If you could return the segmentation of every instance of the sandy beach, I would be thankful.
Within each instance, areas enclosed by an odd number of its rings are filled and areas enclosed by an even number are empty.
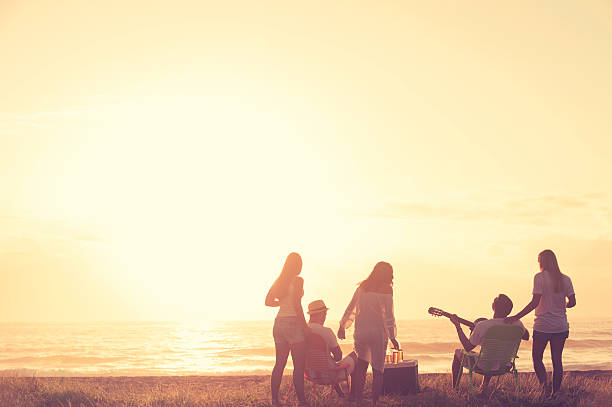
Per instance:
[[[67,377],[43,378],[33,377],[23,378],[0,377],[0,405],[4,407],[18,406],[23,407],[93,407],[145,406],[166,407],[191,406],[271,406],[269,398],[269,376],[172,376],[168,377],[89,377],[73,378]],[[386,396],[381,399],[381,406],[546,406],[609,406],[612,402],[612,371],[575,371],[566,373],[562,394],[553,399],[541,397],[533,372],[519,374],[520,392],[516,397],[510,375],[506,375],[498,384],[493,380],[491,394],[478,396],[470,402],[468,380],[464,377],[458,393],[450,389],[450,374],[420,374],[419,379],[422,392],[413,396]],[[307,384],[307,395],[312,406],[356,405],[339,398],[327,388],[318,388],[316,393]],[[286,406],[295,405],[290,376],[284,376],[281,397]],[[369,398],[362,404],[369,405]]]

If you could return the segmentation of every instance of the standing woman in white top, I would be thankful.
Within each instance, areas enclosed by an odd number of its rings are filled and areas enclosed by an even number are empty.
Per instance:
[[[379,262],[375,266],[368,278],[360,283],[353,296],[340,323],[338,334],[339,339],[345,339],[345,331],[355,320],[354,345],[358,358],[355,369],[351,376],[351,400],[361,400],[368,364],[372,365],[373,378],[372,389],[373,402],[375,405],[382,390],[382,382],[386,350],[388,341],[392,342],[395,348],[399,349],[396,338],[396,328],[393,307],[393,292],[392,288],[393,276],[393,270],[391,264],[384,262]]]
[[[307,405],[304,392],[304,379],[306,335],[309,330],[304,315],[301,302],[304,293],[303,288],[303,279],[299,276],[302,266],[302,260],[299,254],[293,252],[288,255],[280,275],[273,284],[266,297],[265,304],[271,307],[280,307],[274,323],[273,332],[276,354],[276,359],[271,378],[271,389],[272,401],[274,405],[279,405],[278,396],[284,369],[290,352],[292,357],[293,365],[293,382],[300,406]]]
[[[535,371],[539,381],[546,391],[550,391],[550,386],[547,379],[547,373],[543,363],[543,354],[548,342],[550,341],[553,370],[553,377],[552,390],[555,394],[561,386],[563,375],[562,354],[565,342],[569,335],[569,326],[566,314],[566,308],[573,308],[576,304],[575,295],[570,277],[561,273],[555,254],[550,250],[544,250],[538,255],[538,260],[541,271],[535,275],[532,301],[521,311],[516,315],[506,318],[506,322],[513,322],[528,314],[535,309],[535,315],[533,331],[532,357]]]

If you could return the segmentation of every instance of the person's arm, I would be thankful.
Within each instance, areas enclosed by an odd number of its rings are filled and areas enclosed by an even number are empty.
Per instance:
[[[466,351],[470,351],[476,347],[469,341],[469,340],[463,331],[461,327],[461,325],[456,314],[453,314],[450,318],[451,322],[455,325],[459,339],[462,345]]]
[[[530,336],[529,333],[529,331],[523,327],[524,331],[523,333],[522,340],[528,341]]]
[[[298,321],[303,325],[305,332],[310,332],[310,329],[307,324],[304,314],[301,301],[304,293],[303,289],[303,285],[304,281],[301,277],[295,277],[295,287],[296,291],[294,308],[297,314]]]
[[[280,302],[277,298],[276,299],[272,293],[272,289],[270,289],[267,294],[265,301],[265,305],[271,307],[276,307],[280,306]]]
[[[356,308],[360,290],[361,289],[357,288],[349,304],[346,309],[342,318],[340,324],[337,334],[338,339],[346,339],[345,329],[350,327],[354,321]]]
[[[520,312],[513,316],[509,316],[505,318],[504,322],[511,324],[520,319],[531,312],[537,307],[540,302],[542,294],[533,294],[532,300]]]
[[[342,351],[340,347],[341,346],[337,346],[333,348],[329,351],[332,353],[334,361],[338,362],[339,361],[342,359]]]
[[[383,302],[384,319],[385,327],[388,336],[395,349],[399,350],[399,345],[396,339],[397,333],[397,329],[395,321],[393,302],[393,292],[391,287],[389,287],[389,291],[385,293],[382,300]]]
[[[576,304],[576,299],[575,294],[573,294],[568,297],[568,301],[566,305],[566,308],[571,308],[575,306]]]

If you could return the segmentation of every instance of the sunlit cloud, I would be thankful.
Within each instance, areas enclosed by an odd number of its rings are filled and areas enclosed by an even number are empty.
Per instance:
[[[575,196],[563,195],[547,196],[510,200],[498,203],[482,202],[447,204],[423,203],[407,203],[391,202],[386,204],[383,209],[372,214],[371,216],[401,219],[423,219],[470,222],[484,221],[546,227],[554,223],[553,219],[562,216],[575,216],[579,214],[594,217],[604,214],[609,213],[609,208],[606,204],[610,199],[609,194],[598,193]]]
[[[63,242],[69,247],[75,242],[94,243],[107,243],[109,240],[108,234],[100,230],[96,231],[93,227],[89,226],[85,227],[78,227],[64,220],[45,220],[21,216],[4,215],[6,216],[0,216],[0,238],[6,243],[12,241],[21,241],[28,240],[34,242],[54,242],[58,243]]]
[[[76,109],[68,109],[53,111],[40,111],[24,113],[0,112],[0,134],[11,135],[17,135],[24,136],[23,130],[29,128],[43,129],[47,127],[55,125],[60,122],[70,119],[86,117],[91,112],[86,109]]]

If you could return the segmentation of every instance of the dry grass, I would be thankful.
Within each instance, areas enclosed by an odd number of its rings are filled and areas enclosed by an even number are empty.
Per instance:
[[[44,378],[0,378],[0,406],[41,407],[125,407],[248,406],[269,406],[269,378],[264,376],[222,377],[193,377]],[[469,399],[469,388],[465,377],[458,393],[450,389],[450,378],[448,374],[420,374],[421,393],[414,396],[386,396],[381,399],[379,406],[412,406],[416,407],[435,406],[505,406],[560,406],[612,406],[612,372],[570,373],[565,377],[563,394],[555,399],[542,399],[534,374],[522,374],[520,378],[520,393],[516,397],[512,378],[508,375],[496,386],[495,378],[492,382],[492,394]],[[329,388],[318,388],[316,393],[309,384],[306,390],[312,407],[341,406],[355,406],[337,397]],[[285,377],[283,382],[282,397],[287,405],[294,405],[294,399],[290,377]]]

